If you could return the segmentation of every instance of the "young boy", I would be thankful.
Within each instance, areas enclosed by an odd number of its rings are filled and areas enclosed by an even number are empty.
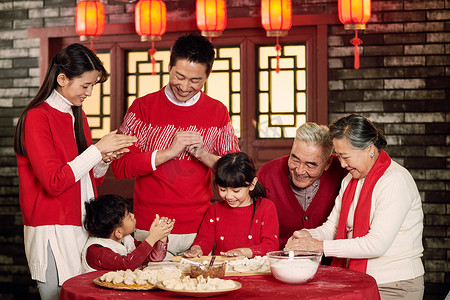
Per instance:
[[[85,203],[86,211],[86,216],[84,225],[90,236],[82,252],[82,273],[98,270],[124,270],[129,269],[133,270],[150,261],[162,261],[166,255],[167,251],[167,237],[173,228],[175,220],[173,220],[157,215],[150,227],[148,236],[140,243],[131,236],[135,229],[136,221],[133,213],[130,212],[127,200],[121,196],[115,195],[103,195],[89,202]]]

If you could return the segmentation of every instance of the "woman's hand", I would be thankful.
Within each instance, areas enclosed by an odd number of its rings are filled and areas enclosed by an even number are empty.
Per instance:
[[[249,248],[238,248],[230,250],[229,250],[225,252],[220,252],[220,255],[231,257],[244,256],[251,258],[253,257],[253,253],[251,249]]]
[[[183,252],[183,257],[191,258],[195,257],[199,257],[203,255],[203,252],[200,246],[198,245],[193,245],[189,250],[184,253]]]
[[[311,236],[307,231],[301,230],[300,232],[296,231],[293,235],[288,241],[284,249],[286,251],[310,251],[319,252],[323,253],[323,242],[315,239],[311,237]]]
[[[119,155],[121,156],[124,153],[129,151],[128,147],[132,146],[137,140],[137,138],[133,136],[130,136],[122,134],[117,134],[117,130],[115,130],[102,137],[95,145],[103,155],[104,154],[107,156],[112,156],[116,151],[116,156]]]

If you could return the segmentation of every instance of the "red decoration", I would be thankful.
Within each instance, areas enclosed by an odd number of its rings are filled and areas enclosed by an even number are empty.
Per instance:
[[[227,20],[226,1],[224,0],[197,0],[196,5],[197,22],[197,26],[201,31],[202,35],[210,38],[220,36],[222,32],[226,27]]]
[[[140,0],[135,7],[135,25],[136,31],[141,38],[141,41],[151,41],[152,48],[148,51],[151,58],[152,64],[152,74],[155,75],[155,69],[156,61],[154,57],[156,50],[154,47],[154,41],[161,40],[161,36],[165,33],[167,20],[166,19],[166,7],[165,3],[161,0]]]
[[[78,3],[76,7],[75,24],[75,28],[77,33],[80,37],[80,41],[84,41],[91,40],[91,49],[93,49],[93,40],[97,40],[103,32],[105,27],[105,12],[104,5],[99,1],[89,1],[83,0]]]
[[[366,24],[369,20],[371,16],[371,0],[339,0],[338,2],[339,20],[343,23],[346,30],[355,30],[355,37],[351,40],[351,44],[355,46],[354,68],[359,70],[359,51],[358,46],[363,43],[358,37],[358,30],[363,30],[366,28]]]
[[[287,35],[288,31],[292,26],[292,4],[291,0],[261,0],[261,19],[263,28],[266,30],[266,34],[269,38],[275,36],[277,43],[275,48],[277,52],[277,64],[276,71],[278,74],[280,70],[279,65],[279,57],[282,49],[279,43],[279,38]]]

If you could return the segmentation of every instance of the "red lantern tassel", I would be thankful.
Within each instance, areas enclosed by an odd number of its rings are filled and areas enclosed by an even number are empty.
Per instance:
[[[359,58],[359,49],[358,47],[361,43],[362,45],[362,39],[361,41],[358,37],[358,33],[356,29],[355,31],[355,37],[352,39],[351,39],[350,43],[355,46],[354,59],[354,69],[359,69],[360,65]]]
[[[277,36],[276,38],[277,42],[275,47],[277,55],[276,53],[276,73],[278,74],[280,71],[279,61],[280,57],[281,47],[279,43],[279,37]]]
[[[95,50],[93,44],[93,39],[91,36],[90,41],[90,50],[92,50],[95,54]]]
[[[156,73],[156,61],[154,57],[155,53],[156,53],[156,49],[154,47],[154,41],[152,41],[152,47],[149,51],[149,54],[151,59],[152,67],[152,75],[155,75]]]

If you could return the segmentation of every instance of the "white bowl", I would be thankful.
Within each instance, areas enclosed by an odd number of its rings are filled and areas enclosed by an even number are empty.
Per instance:
[[[281,282],[291,284],[303,284],[313,279],[316,273],[322,257],[322,253],[313,252],[285,251],[275,251],[267,253],[272,275]]]

